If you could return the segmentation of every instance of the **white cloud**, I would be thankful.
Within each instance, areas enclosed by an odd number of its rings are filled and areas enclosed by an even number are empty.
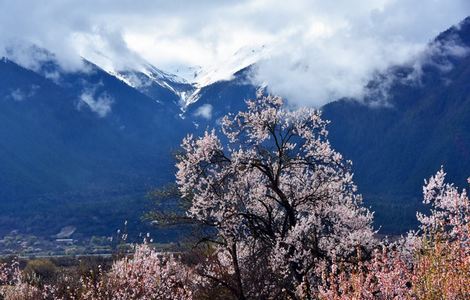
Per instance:
[[[456,23],[470,13],[470,2],[456,1],[427,1],[423,8],[417,9],[417,1],[399,0],[395,1],[355,1],[340,7],[332,13],[328,8],[319,4],[303,8],[304,13],[299,11],[299,18],[305,21],[302,27],[294,27],[277,42],[273,55],[260,63],[254,78],[256,83],[268,85],[270,91],[288,98],[296,104],[319,106],[342,97],[351,97],[362,98],[367,92],[364,87],[377,72],[385,72],[390,66],[415,62],[422,62],[420,57],[427,45],[439,32]],[[316,17],[309,18],[308,11],[321,11]]]
[[[199,117],[201,117],[205,119],[210,120],[212,117],[213,106],[209,104],[205,104],[201,106],[194,112],[194,116]]]
[[[24,92],[20,89],[14,89],[10,94],[10,96],[13,100],[18,101],[22,101],[24,100],[26,96]]]
[[[21,101],[25,100],[34,96],[39,88],[39,86],[37,85],[33,85],[28,88],[22,88],[24,89],[18,88],[17,88],[11,91],[9,97],[15,101]]]
[[[260,82],[268,81],[272,91],[290,97],[300,103],[320,105],[334,98],[345,96],[359,96],[363,94],[362,86],[374,72],[386,69],[391,64],[407,61],[416,54],[437,34],[470,14],[470,0],[339,0],[333,1],[311,0],[250,0],[238,1],[146,0],[135,2],[124,0],[49,0],[45,6],[41,1],[29,0],[0,0],[0,56],[5,55],[6,49],[13,44],[33,43],[53,51],[65,70],[74,70],[82,67],[79,55],[95,59],[113,69],[125,68],[140,60],[140,56],[164,70],[187,65],[200,65],[205,68],[223,63],[240,48],[266,44],[272,48],[270,60],[264,60],[255,79]],[[32,69],[43,57],[20,51],[15,60]]]
[[[81,109],[82,105],[85,104],[94,112],[101,118],[106,117],[111,111],[111,107],[114,101],[113,98],[106,93],[103,93],[96,98],[95,98],[93,90],[87,90],[82,93],[80,97],[80,101],[78,105],[78,109]]]

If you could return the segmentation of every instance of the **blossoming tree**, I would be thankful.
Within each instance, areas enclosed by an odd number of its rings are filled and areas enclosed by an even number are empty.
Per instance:
[[[339,259],[347,260],[355,256],[354,252],[359,248],[366,249],[373,243],[372,214],[361,205],[362,200],[356,189],[350,170],[350,163],[332,148],[327,138],[326,121],[322,120],[319,111],[307,108],[291,110],[284,107],[282,98],[258,94],[257,99],[247,101],[248,111],[224,117],[222,121],[222,134],[220,139],[214,130],[205,132],[204,136],[196,138],[190,135],[184,139],[182,145],[183,151],[178,158],[177,184],[182,196],[190,200],[191,205],[187,213],[189,218],[215,229],[203,240],[212,242],[218,261],[229,269],[233,280],[225,282],[207,267],[205,275],[227,286],[238,299],[257,297],[297,297],[310,294],[319,278],[319,266]]]

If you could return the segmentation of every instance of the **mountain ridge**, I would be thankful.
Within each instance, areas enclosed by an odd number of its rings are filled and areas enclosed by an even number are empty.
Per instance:
[[[44,62],[39,69],[31,70],[7,59],[1,59],[0,64],[0,187],[1,206],[0,221],[3,232],[13,229],[50,235],[56,233],[64,226],[76,226],[78,234],[106,234],[118,227],[123,218],[139,219],[146,205],[145,192],[174,180],[175,167],[172,152],[176,151],[181,140],[188,133],[200,134],[207,128],[220,128],[219,119],[227,113],[244,109],[246,99],[255,97],[257,87],[249,81],[256,64],[249,64],[226,79],[199,86],[181,81],[158,69],[120,71],[116,75],[84,59],[85,71],[64,72],[54,60]],[[331,143],[347,158],[352,160],[356,181],[368,204],[377,212],[377,224],[384,232],[398,233],[414,226],[414,212],[420,208],[420,188],[424,179],[433,174],[443,163],[453,182],[461,183],[470,174],[470,97],[470,56],[459,52],[458,43],[446,48],[445,38],[457,36],[465,46],[470,47],[470,17],[460,24],[442,33],[434,41],[435,45],[420,64],[419,77],[415,76],[416,69],[409,66],[396,66],[370,81],[368,99],[341,99],[322,107],[324,117],[332,121],[329,127]],[[385,106],[382,98],[383,84],[387,86]]]

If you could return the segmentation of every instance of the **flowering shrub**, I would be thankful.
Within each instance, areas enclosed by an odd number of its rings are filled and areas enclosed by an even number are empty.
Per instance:
[[[424,233],[420,250],[415,264],[413,277],[415,294],[418,299],[468,299],[470,294],[470,203],[466,191],[459,192],[452,184],[445,183],[445,172],[441,169],[435,176],[431,177],[423,189],[424,193],[424,202],[432,205],[432,212],[429,217],[418,213],[418,218],[421,222]]]
[[[11,265],[4,263],[0,265],[0,293],[1,299],[10,300],[57,299],[54,297],[55,287],[49,285],[45,285],[41,288],[34,286],[31,282],[35,281],[36,277],[28,277],[20,271],[17,261],[12,263]]]
[[[173,256],[166,256],[159,253],[154,250],[147,245],[137,245],[135,252],[132,257],[126,257],[115,262],[112,266],[111,270],[97,282],[83,280],[85,291],[82,296],[83,299],[113,299],[117,300],[134,299],[192,299],[192,295],[194,287],[198,282],[198,278],[194,271],[183,265]]]
[[[81,278],[81,285],[77,288],[73,288],[71,282],[66,279],[62,282],[57,282],[57,286],[35,284],[36,280],[27,280],[16,264],[10,265],[2,265],[0,269],[0,296],[7,300],[28,300],[51,299],[57,300],[66,299],[102,300],[123,300],[140,299],[144,300],[155,299],[193,299],[193,292],[196,286],[201,283],[195,272],[178,261],[174,256],[163,255],[146,245],[137,245],[133,257],[125,257],[114,262],[109,272],[100,271],[96,276],[85,276]]]
[[[414,291],[417,299],[468,299],[470,292],[470,256],[468,253],[468,248],[463,248],[459,241],[440,240],[439,237],[433,237],[438,240],[431,244],[427,243],[423,246],[422,253],[418,257],[413,275]]]
[[[386,246],[381,249],[374,252],[370,261],[360,262],[351,269],[340,265],[333,265],[332,269],[326,270],[324,280],[319,290],[319,295],[321,299],[409,299],[412,295],[411,284],[411,272],[407,267],[405,262],[400,256],[399,251],[390,251]]]
[[[328,272],[320,289],[320,297],[324,299],[468,299],[470,292],[470,251],[469,247],[470,237],[469,232],[470,226],[469,219],[470,215],[469,200],[465,190],[459,193],[453,185],[445,183],[445,174],[442,169],[424,185],[424,203],[431,204],[432,208],[429,216],[418,213],[423,233],[420,237],[413,233],[395,243],[383,246],[382,251],[375,251],[371,260],[359,263],[353,270],[334,268]]]

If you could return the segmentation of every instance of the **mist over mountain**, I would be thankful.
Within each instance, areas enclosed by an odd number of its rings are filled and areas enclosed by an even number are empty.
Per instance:
[[[148,205],[145,194],[152,189],[174,181],[174,154],[186,133],[200,134],[205,128],[220,127],[219,120],[224,114],[244,109],[246,99],[253,98],[259,86],[253,81],[257,71],[258,51],[253,58],[246,49],[239,60],[233,60],[226,66],[197,74],[193,82],[161,70],[143,61],[133,68],[113,69],[82,59],[83,68],[73,71],[65,70],[55,62],[53,54],[44,49],[34,48],[43,58],[38,66],[26,68],[7,57],[0,60],[0,235],[15,229],[50,236],[69,224],[78,227],[78,232],[85,235],[106,235],[115,230],[125,218],[136,224]],[[376,212],[376,223],[387,233],[399,233],[415,225],[415,211],[420,208],[422,182],[443,164],[452,181],[462,185],[462,180],[470,175],[470,17],[461,23],[440,34],[415,61],[405,65],[396,65],[374,75],[366,86],[364,98],[343,98],[321,107],[324,118],[331,120],[329,137],[332,143],[346,158],[352,160],[356,181],[366,201]],[[286,70],[278,69],[279,74],[290,74]]]
[[[419,80],[410,82],[416,70],[410,67],[397,67],[390,70],[392,78],[388,84],[387,106],[375,107],[346,99],[328,104],[323,109],[325,118],[331,120],[330,129],[330,137],[334,146],[353,161],[356,180],[368,203],[377,210],[376,219],[381,220],[384,229],[392,231],[405,228],[414,225],[415,210],[420,208],[423,180],[443,166],[455,183],[464,186],[470,169],[470,56],[468,51],[470,46],[470,18],[466,18],[458,27],[454,27],[439,35],[430,46],[458,43],[467,50],[457,55],[438,51],[431,52],[419,71]],[[374,103],[374,93],[364,101]]]

